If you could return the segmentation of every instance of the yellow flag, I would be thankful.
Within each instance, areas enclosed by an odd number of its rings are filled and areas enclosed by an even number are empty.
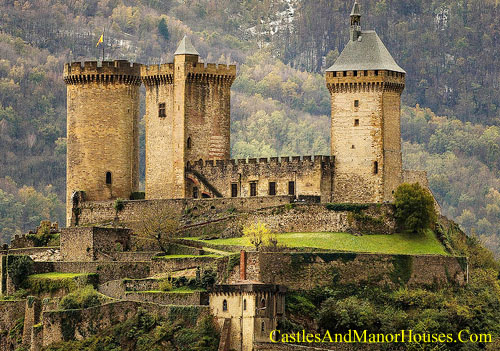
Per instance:
[[[96,45],[97,48],[101,42],[102,44],[103,42],[103,34],[102,34],[99,39]]]

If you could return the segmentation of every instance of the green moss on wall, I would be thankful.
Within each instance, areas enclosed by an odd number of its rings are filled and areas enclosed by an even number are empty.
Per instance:
[[[393,266],[393,270],[390,275],[392,282],[398,285],[402,285],[406,284],[410,280],[412,271],[412,266],[413,260],[412,256],[406,255],[394,255],[392,259]]]

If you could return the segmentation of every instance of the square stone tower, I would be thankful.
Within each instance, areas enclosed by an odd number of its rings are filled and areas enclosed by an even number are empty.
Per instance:
[[[361,15],[356,1],[351,14],[350,40],[337,60],[326,72],[327,86],[331,95],[331,152],[335,159],[335,166],[333,200],[337,202],[378,203],[393,200],[393,192],[402,181],[402,169],[400,115],[401,95],[405,85],[405,72],[394,60],[378,36],[374,31],[362,31],[360,25]]]
[[[230,159],[230,88],[236,76],[236,66],[210,64],[206,65],[199,61],[199,54],[187,37],[184,37],[175,53],[173,64],[143,66],[141,75],[146,88],[146,199],[160,199],[194,197],[186,191],[191,188],[186,184],[185,169],[187,163],[199,160],[215,160]]]

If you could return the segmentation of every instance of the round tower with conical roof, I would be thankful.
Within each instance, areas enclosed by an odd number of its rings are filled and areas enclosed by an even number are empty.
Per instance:
[[[230,158],[230,88],[236,76],[236,66],[205,64],[199,61],[199,54],[188,38],[184,36],[174,55],[174,62],[170,64],[144,66],[141,73],[146,89],[146,198],[151,199],[202,197],[196,184],[192,184],[186,176],[185,170],[187,163],[201,160],[221,160]]]
[[[139,182],[139,149],[138,128],[140,95],[139,88],[141,84],[139,63],[131,65],[128,61],[116,60],[99,63],[95,61],[82,63],[76,62],[64,65],[64,80],[67,86],[67,224],[71,225],[73,194],[84,190],[86,200],[96,201],[120,198],[128,199],[132,192],[137,191]]]
[[[331,152],[335,159],[334,190],[333,197],[335,202],[350,202],[379,203],[393,200],[393,192],[402,180],[402,168],[400,118],[401,97],[405,84],[405,72],[395,61],[378,36],[375,31],[361,31],[361,14],[359,4],[355,2],[351,14],[350,39],[338,59],[326,72],[327,86],[331,95]]]

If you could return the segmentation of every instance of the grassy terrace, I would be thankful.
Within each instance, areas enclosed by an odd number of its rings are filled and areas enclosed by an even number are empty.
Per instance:
[[[173,259],[192,258],[198,258],[207,257],[218,258],[223,256],[216,254],[207,254],[205,255],[174,255],[156,256],[152,258],[157,259],[164,260]]]
[[[423,235],[417,235],[405,233],[401,233],[390,235],[372,235],[356,236],[346,233],[291,233],[277,234],[279,243],[290,247],[306,247],[342,251],[395,254],[432,254],[447,255],[446,251],[432,231],[428,231]],[[204,240],[198,240],[212,245],[243,246],[251,246],[249,240],[244,237],[226,239]]]
[[[43,279],[52,280],[57,280],[72,279],[78,277],[84,276],[88,276],[90,274],[88,273],[66,273],[50,272],[52,273],[47,273],[31,275],[28,277],[33,280]]]

